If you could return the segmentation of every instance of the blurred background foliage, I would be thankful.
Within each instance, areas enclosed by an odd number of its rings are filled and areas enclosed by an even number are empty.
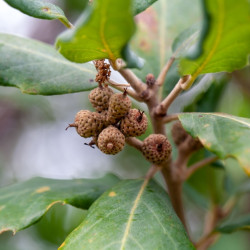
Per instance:
[[[75,114],[81,109],[91,109],[86,93],[80,93],[57,96],[32,96],[20,93],[18,89],[0,87],[0,187],[37,176],[65,179],[76,178],[97,178],[108,172],[112,172],[123,178],[134,178],[143,176],[149,166],[140,153],[127,146],[120,154],[111,157],[83,144],[90,140],[81,138],[75,133],[74,129],[65,131],[67,124],[73,121]],[[194,239],[198,239],[201,235],[205,214],[212,204],[224,204],[241,184],[249,181],[235,160],[229,160],[218,162],[195,173],[185,185],[184,194],[186,213]],[[212,79],[213,83],[202,92],[198,93],[191,104],[185,105],[177,100],[173,105],[171,112],[189,111],[212,112],[223,112],[238,116],[250,118],[250,67],[227,75],[213,75]],[[66,205],[55,205],[42,219],[39,223],[23,231],[17,233],[14,237],[9,233],[0,234],[0,250],[45,250],[56,249],[62,243],[65,238],[81,221],[85,215],[85,211]],[[0,32],[12,33],[30,37],[48,43],[53,44],[57,35],[65,29],[63,25],[57,21],[38,20],[24,15],[8,6],[4,2],[0,2]],[[175,9],[167,22],[166,33],[170,35],[166,41],[168,45],[167,52],[170,56],[171,44],[178,33],[193,24],[199,22],[201,17],[198,0],[190,8],[190,3],[183,4],[178,0],[178,5],[170,4],[169,8]],[[233,250],[238,249],[247,250],[250,243],[249,233],[240,231],[233,234],[225,234],[209,249],[216,250],[222,249]],[[87,1],[77,0],[58,0],[53,2],[60,6],[73,24],[87,3]],[[231,216],[236,218],[250,211],[249,194],[244,194],[240,199]],[[208,155],[207,151],[201,150],[192,157],[190,164]],[[169,76],[170,88],[176,80],[176,72],[172,71]],[[145,27],[139,27],[139,35],[133,39],[134,47],[139,40],[138,36],[143,32]],[[134,102],[135,106],[145,110],[145,106]],[[171,124],[166,127],[171,141],[170,129]],[[158,173],[157,180],[164,185],[161,177]],[[154,4],[156,10],[160,11],[159,3]],[[121,80],[118,75],[114,75],[114,79]],[[141,138],[145,137],[151,132],[149,127],[147,134]],[[178,18],[173,16],[178,10]],[[148,67],[146,73],[151,73]],[[177,10],[175,6],[182,7]],[[174,157],[176,154],[176,149],[174,149]],[[168,86],[165,93],[169,92]],[[146,21],[150,23],[150,18]],[[190,98],[187,94],[186,98]]]

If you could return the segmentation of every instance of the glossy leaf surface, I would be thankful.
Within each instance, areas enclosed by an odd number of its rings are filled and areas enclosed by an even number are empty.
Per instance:
[[[250,39],[250,5],[248,0],[240,0],[236,2],[233,0],[219,0],[211,1],[207,0],[204,1],[205,7],[205,11],[209,24],[208,31],[201,44],[203,51],[201,55],[196,59],[182,59],[180,63],[180,71],[182,75],[192,74],[192,78],[190,84],[195,80],[198,75],[206,73],[219,72],[223,71],[230,72],[244,67],[249,63],[248,58],[250,51],[249,41]]]
[[[213,152],[217,155],[222,159],[224,159],[228,157],[232,157],[238,160],[238,161],[248,175],[250,175],[250,119],[232,116],[231,115],[216,113],[186,113],[178,116],[185,130],[193,136],[199,138],[201,142],[208,150]]]
[[[70,27],[72,26],[66,17],[62,9],[55,5],[41,0],[3,0],[6,2],[11,6],[30,16],[43,19],[47,19],[51,20],[56,19],[60,20],[65,26]]]
[[[169,199],[165,191],[153,181],[149,182],[142,180],[126,180],[119,183],[101,196],[91,207],[84,221],[66,239],[59,249],[68,249],[72,250],[89,249],[160,249],[164,250],[181,249],[194,249],[188,238],[184,228],[173,210]]]
[[[57,203],[65,204],[70,204],[76,207],[86,209],[106,190],[116,184],[119,180],[118,178],[112,175],[107,175],[99,179],[86,179],[64,180],[57,180],[37,177],[22,183],[18,183],[10,186],[4,187],[0,189],[0,233],[7,231],[12,231],[14,233],[35,223],[43,216],[50,207]]]
[[[135,31],[135,25],[132,13],[132,0],[125,1],[109,0],[98,0],[93,1],[93,5],[86,9],[78,21],[74,30],[69,30],[59,36],[56,45],[60,53],[70,60],[79,63],[87,62],[92,60],[105,58],[114,61],[118,58],[121,58],[124,49]]]
[[[96,73],[94,66],[90,64],[78,64],[69,62],[52,47],[40,42],[7,34],[0,34],[0,54],[1,58],[0,63],[0,85],[5,86],[11,86],[19,88],[24,93],[30,94],[51,95],[71,93],[89,90],[96,86],[94,80]]]

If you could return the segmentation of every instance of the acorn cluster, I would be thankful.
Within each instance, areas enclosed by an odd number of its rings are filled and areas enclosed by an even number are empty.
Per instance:
[[[139,136],[145,133],[148,123],[146,115],[140,110],[131,108],[132,103],[125,90],[124,93],[114,93],[112,89],[103,84],[99,84],[99,87],[92,90],[89,94],[89,100],[96,112],[92,112],[88,110],[81,110],[76,114],[74,123],[69,125],[69,127],[75,127],[78,134],[82,137],[87,138],[92,137],[92,141],[88,145],[92,146],[95,145],[105,154],[116,154],[122,150],[125,144],[125,138],[130,137]],[[100,64],[96,67],[103,67],[103,64]],[[102,68],[104,75],[105,73],[105,68]]]
[[[91,91],[88,97],[95,111],[83,110],[80,111],[76,114],[74,123],[71,124],[67,127],[75,127],[78,134],[82,137],[87,138],[92,137],[91,141],[88,145],[92,147],[95,145],[104,153],[114,155],[121,151],[124,147],[126,138],[140,136],[146,132],[148,124],[147,116],[140,110],[131,108],[132,105],[125,88],[124,93],[114,93],[112,89],[108,87],[106,83],[109,79],[111,73],[110,68],[110,64],[104,62],[106,60],[96,60],[94,62],[97,72],[95,81],[97,82],[99,86]],[[146,159],[154,164],[160,164],[168,159],[172,150],[171,145],[165,136],[160,134],[152,134],[145,139],[142,143],[141,150]],[[153,83],[156,79],[150,74],[147,78],[147,82]]]

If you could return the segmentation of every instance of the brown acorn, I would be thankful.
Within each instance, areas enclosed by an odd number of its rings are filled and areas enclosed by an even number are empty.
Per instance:
[[[90,92],[88,97],[92,105],[95,109],[97,112],[101,112],[105,110],[108,110],[109,105],[109,101],[110,97],[114,94],[112,89],[107,86],[100,86],[94,89]]]
[[[142,148],[142,152],[146,159],[152,163],[160,165],[158,164],[160,164],[165,161],[170,157],[172,150],[171,144],[170,144],[168,140],[164,135],[158,134],[152,134],[146,138],[143,142]]]
[[[112,126],[109,126],[103,130],[102,131],[99,135],[98,137],[97,144],[98,148],[104,153],[107,154],[112,154],[112,155],[116,154],[122,150],[125,144],[125,137],[116,127]]]
[[[123,93],[117,93],[111,96],[109,103],[108,113],[108,117],[107,118],[110,124],[115,124],[128,113],[130,109],[132,104],[130,98],[127,96],[126,91]]]
[[[87,110],[82,110],[78,112],[75,117],[75,121],[73,124],[69,124],[69,127],[76,127],[76,130],[79,135],[85,138],[86,138],[97,135],[99,133],[100,133],[104,126],[104,123],[100,114],[95,112],[91,112]]]
[[[123,134],[127,137],[132,137],[139,136],[145,133],[147,128],[148,124],[147,116],[141,111],[137,109],[130,109],[127,115],[121,120],[120,129]]]

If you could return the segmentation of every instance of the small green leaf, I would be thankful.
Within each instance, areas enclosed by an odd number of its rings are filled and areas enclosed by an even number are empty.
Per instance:
[[[49,95],[53,95],[71,93],[89,90],[97,86],[93,79],[95,78],[96,72],[93,65],[89,64],[78,64],[69,62],[52,47],[37,41],[6,34],[0,34],[0,85],[20,88],[23,93],[32,94]]]
[[[208,31],[202,42],[203,53],[196,59],[182,59],[180,63],[180,71],[182,75],[192,74],[192,78],[190,84],[191,85],[198,75],[206,73],[219,72],[223,71],[230,72],[242,68],[248,64],[248,56],[250,53],[249,39],[250,41],[250,12],[249,10],[250,6],[248,0],[240,0],[236,2],[233,0],[219,0],[213,1],[205,0],[205,9],[208,14],[206,18],[209,18],[209,24]]]
[[[220,113],[186,113],[178,116],[185,130],[193,136],[198,137],[203,145],[210,151],[214,152],[220,159],[224,159],[228,157],[232,157],[238,160],[238,161],[248,175],[250,175],[250,119],[242,118]]]
[[[93,0],[93,6],[88,7],[79,19],[74,30],[69,30],[60,35],[57,40],[56,45],[60,53],[70,60],[79,63],[87,62],[92,60],[105,58],[114,61],[118,58],[122,58],[122,52],[131,38],[135,31],[135,24],[133,18],[132,11],[131,0],[126,1],[108,0]]]
[[[215,229],[215,231],[228,234],[228,233],[232,233],[239,230],[250,230],[250,215],[244,215],[246,216],[241,216],[240,218],[224,222],[220,226]]]
[[[133,3],[133,9],[134,15],[138,14],[138,13],[142,12],[152,5],[153,3],[157,1],[158,0],[134,0]]]
[[[64,180],[58,180],[43,178],[34,178],[28,181],[1,188],[0,191],[0,233],[7,231],[12,231],[14,233],[35,223],[46,213],[50,207],[57,203],[70,204],[76,207],[86,209],[107,189],[111,187],[118,182],[118,178],[113,175],[107,175],[99,179],[86,179]]]
[[[62,9],[59,8],[59,7],[47,2],[40,0],[3,0],[6,2],[11,6],[30,16],[42,19],[46,19],[51,20],[57,19],[61,21],[66,27],[71,28],[72,25],[70,23],[66,17]]]
[[[152,181],[142,180],[127,180],[119,183],[101,196],[91,207],[84,221],[67,237],[65,242],[61,245],[60,249],[80,250],[81,249],[140,249],[149,250],[154,249],[163,250],[184,249],[186,250],[194,248],[188,238],[183,226],[174,212],[167,194],[159,185]]]

